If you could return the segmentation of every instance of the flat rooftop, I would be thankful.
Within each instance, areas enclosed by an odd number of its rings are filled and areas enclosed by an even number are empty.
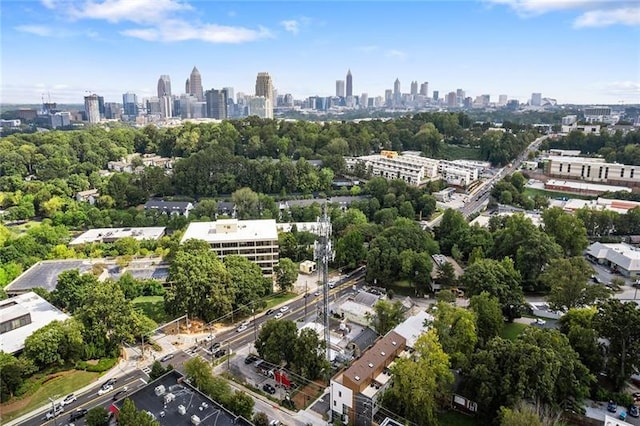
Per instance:
[[[549,179],[545,184],[545,189],[549,186],[556,186],[563,187],[574,190],[585,190],[603,192],[616,192],[621,191],[628,192],[632,192],[631,188],[623,186],[606,185],[602,184],[588,183],[584,181],[575,181],[563,180]]]
[[[253,425],[248,420],[236,416],[228,411],[185,381],[183,376],[174,370],[161,377],[127,396],[136,406],[138,410],[143,410],[152,414],[160,425],[165,426],[193,425],[191,416],[197,416],[202,426],[230,426],[234,425],[247,426]],[[124,399],[115,402],[113,406],[118,410],[123,406]]]
[[[0,315],[2,327],[2,334],[0,334],[0,351],[11,354],[15,353],[24,349],[24,342],[32,333],[41,328],[56,320],[63,321],[70,317],[32,291],[15,297],[0,301]],[[22,321],[26,324],[5,332],[5,323],[7,327],[14,320],[28,315],[28,319]]]
[[[156,240],[161,238],[165,233],[165,227],[138,227],[136,228],[99,228],[88,230],[70,242],[69,245],[76,245],[97,242],[110,242],[127,237],[131,237],[137,240],[142,240],[151,239]]]
[[[105,267],[98,280],[103,280],[108,278],[117,279],[123,274],[128,272],[132,274],[134,278],[143,279],[155,279],[159,281],[165,281],[168,274],[168,265],[161,263],[162,259],[141,259],[130,262],[126,268],[122,269],[111,259],[82,259],[50,260],[38,262],[10,283],[4,290],[9,294],[20,294],[39,287],[51,292],[56,289],[59,273],[77,268],[80,274],[91,272],[94,265],[101,265]]]
[[[256,220],[247,220],[223,219],[212,222],[194,222],[190,223],[182,238],[181,242],[191,239],[196,239],[203,240],[209,243],[224,242],[236,242],[274,240],[278,239],[276,221],[272,219]],[[223,228],[230,230],[222,231]]]

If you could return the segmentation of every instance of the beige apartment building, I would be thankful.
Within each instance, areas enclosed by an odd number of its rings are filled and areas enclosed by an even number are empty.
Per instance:
[[[573,157],[563,156],[550,156],[546,161],[544,169],[545,173],[550,176],[563,179],[570,179],[631,187],[640,186],[640,166],[635,166],[616,163],[609,163],[601,158]]]

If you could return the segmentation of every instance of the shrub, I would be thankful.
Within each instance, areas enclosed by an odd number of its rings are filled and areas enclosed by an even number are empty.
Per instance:
[[[90,372],[96,372],[101,373],[109,370],[114,367],[118,360],[118,358],[102,358],[95,364],[90,364],[85,361],[80,361],[75,364],[75,370],[82,370]]]

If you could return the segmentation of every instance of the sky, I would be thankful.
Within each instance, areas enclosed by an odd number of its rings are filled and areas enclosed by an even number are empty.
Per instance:
[[[461,87],[471,97],[489,93],[495,102],[500,94],[526,102],[534,91],[563,103],[596,104],[640,103],[640,1],[604,0],[351,1],[283,1],[93,0],[3,0],[0,25],[1,47],[0,103],[40,103],[43,97],[57,103],[83,103],[83,97],[93,92],[104,97],[106,102],[122,102],[122,93],[133,92],[142,98],[155,95],[159,75],[170,75],[173,94],[181,94],[193,66],[200,70],[204,89],[233,87],[236,93],[254,94],[256,73],[268,71],[279,94],[291,93],[296,98],[335,95],[336,80],[344,80],[348,69],[352,71],[354,95],[367,93],[369,97],[382,96],[398,77],[404,92],[409,92],[411,81],[429,82],[429,94],[438,89],[441,97]]]

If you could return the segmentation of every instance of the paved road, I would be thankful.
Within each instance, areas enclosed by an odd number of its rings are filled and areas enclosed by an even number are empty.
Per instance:
[[[482,184],[474,194],[469,202],[458,210],[467,218],[473,214],[482,210],[488,201],[492,188],[500,179],[513,173],[519,169],[521,162],[528,158],[529,152],[535,152],[543,141],[550,136],[546,135],[533,141],[522,154],[513,161],[510,166],[506,166],[490,179]]]

